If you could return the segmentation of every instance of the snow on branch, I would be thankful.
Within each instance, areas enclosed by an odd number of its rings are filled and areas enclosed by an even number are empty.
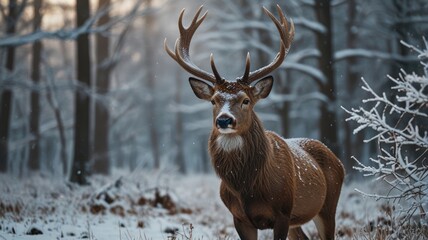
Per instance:
[[[388,98],[387,93],[377,94],[364,79],[362,89],[371,95],[362,101],[367,106],[349,110],[342,107],[351,116],[345,121],[356,121],[359,126],[354,129],[354,134],[364,129],[372,129],[377,133],[372,137],[364,141],[366,142],[377,140],[380,150],[379,155],[375,158],[370,158],[369,164],[352,157],[358,165],[353,168],[359,171],[365,176],[371,176],[388,184],[391,189],[385,194],[371,194],[358,191],[365,195],[377,199],[385,199],[400,202],[401,210],[404,215],[403,220],[408,220],[419,212],[420,221],[426,221],[426,215],[425,210],[428,206],[428,130],[427,126],[428,118],[428,79],[427,75],[428,43],[424,37],[425,49],[421,50],[406,43],[402,43],[417,52],[424,70],[424,75],[420,76],[415,73],[410,74],[402,70],[398,78],[387,76],[393,83],[391,90],[394,96]]]
[[[294,53],[289,53],[287,56],[288,61],[291,62],[300,62],[306,59],[311,58],[319,58],[321,55],[319,49],[313,49],[315,48],[309,49],[311,48],[307,48],[297,51],[292,52]]]
[[[298,71],[302,73],[312,77],[317,83],[319,86],[323,86],[327,81],[327,79],[323,73],[318,69],[312,66],[295,62],[286,62],[281,65],[280,68],[297,70]]]
[[[326,29],[325,26],[320,23],[319,22],[310,20],[302,17],[300,17],[293,19],[295,25],[300,25],[307,28],[308,29],[318,33],[326,33]]]
[[[408,61],[413,61],[417,58],[413,57],[410,57],[402,56],[398,54],[395,54],[365,49],[356,48],[354,49],[346,49],[337,51],[334,55],[335,62],[336,61],[340,61],[352,57],[353,57],[376,58],[389,60]]]

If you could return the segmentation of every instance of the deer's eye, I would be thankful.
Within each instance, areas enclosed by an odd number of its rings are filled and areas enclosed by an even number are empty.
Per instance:
[[[250,102],[250,100],[248,99],[244,99],[242,103],[244,105],[248,105]]]
[[[215,101],[213,100],[211,100],[212,105],[215,105]]]

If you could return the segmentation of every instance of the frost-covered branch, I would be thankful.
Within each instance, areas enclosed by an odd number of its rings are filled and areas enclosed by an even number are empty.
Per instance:
[[[300,63],[294,62],[286,62],[288,63],[283,63],[280,67],[280,68],[297,70],[298,71],[302,73],[312,77],[319,86],[323,86],[327,81],[326,77],[319,69],[315,68],[315,67]]]
[[[293,20],[296,25],[300,25],[308,29],[318,33],[322,33],[322,34],[326,32],[326,30],[325,26],[324,26],[318,22],[307,19],[303,17],[299,17],[294,19]]]
[[[408,61],[414,61],[417,59],[414,57],[410,57],[404,56],[397,54],[388,53],[379,51],[364,49],[357,48],[353,49],[345,49],[337,51],[334,55],[334,57],[335,61],[339,61],[344,60],[351,57],[355,57],[372,58],[389,60]]]
[[[354,120],[360,125],[354,129],[354,134],[364,129],[370,128],[376,132],[374,136],[364,141],[366,142],[377,140],[380,148],[380,154],[375,158],[370,158],[370,165],[353,158],[358,163],[354,168],[367,176],[371,176],[388,184],[391,189],[385,194],[372,194],[360,192],[367,196],[379,199],[386,199],[400,202],[406,220],[419,211],[420,215],[423,216],[428,205],[428,131],[427,127],[428,117],[428,79],[427,74],[428,42],[424,39],[426,49],[420,50],[408,44],[403,44],[416,51],[424,69],[424,75],[420,76],[414,73],[410,74],[402,70],[398,78],[388,77],[394,85],[391,89],[394,96],[388,98],[386,93],[377,94],[364,79],[362,89],[369,93],[370,97],[363,100],[363,104],[369,104],[369,107],[361,107],[349,110],[343,108],[350,116],[347,121]]]

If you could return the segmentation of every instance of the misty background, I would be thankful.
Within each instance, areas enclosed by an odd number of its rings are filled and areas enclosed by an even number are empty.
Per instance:
[[[185,7],[184,24],[188,25],[201,4],[210,13],[193,38],[190,54],[194,62],[203,69],[209,70],[209,55],[213,52],[219,73],[230,81],[243,74],[246,54],[250,51],[253,70],[269,64],[279,50],[279,37],[275,26],[262,10],[263,5],[277,16],[276,4],[280,5],[288,18],[294,21],[296,34],[290,51],[284,63],[274,72],[275,84],[269,98],[259,102],[256,111],[262,120],[266,129],[272,130],[287,138],[300,137],[320,139],[339,156],[348,171],[347,179],[357,179],[362,175],[352,170],[355,163],[351,155],[368,165],[370,157],[378,154],[379,148],[376,142],[364,143],[364,139],[372,138],[374,133],[367,128],[353,135],[357,123],[344,120],[349,116],[341,107],[348,109],[360,106],[367,93],[361,89],[363,77],[376,92],[389,92],[391,85],[386,76],[398,77],[401,67],[408,72],[420,72],[419,60],[411,49],[402,45],[400,41],[421,47],[428,32],[428,3],[424,0],[359,1],[355,0],[290,0],[277,2],[248,0],[169,1],[165,0],[102,0],[96,1],[0,0],[0,172],[23,177],[36,172],[84,184],[90,174],[110,174],[113,168],[154,170],[169,169],[185,174],[213,172],[207,150],[207,140],[212,126],[211,105],[195,97],[187,81],[190,76],[167,55],[163,48],[164,38],[171,48],[179,35],[177,24],[179,12]],[[428,128],[422,121],[422,130]]]

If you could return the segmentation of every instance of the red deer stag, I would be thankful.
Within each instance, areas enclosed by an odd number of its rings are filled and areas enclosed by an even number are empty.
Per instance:
[[[294,25],[288,23],[280,7],[278,5],[279,20],[264,7],[265,12],[272,20],[279,32],[281,41],[280,50],[273,62],[255,71],[250,72],[250,58],[248,53],[244,74],[235,81],[228,81],[221,77],[216,69],[212,55],[210,61],[213,74],[198,68],[191,60],[189,54],[189,46],[194,33],[206,17],[206,12],[200,19],[201,6],[187,29],[182,24],[184,9],[180,14],[178,24],[180,35],[176,42],[174,51],[168,48],[165,39],[164,47],[167,52],[181,67],[202,80],[191,77],[189,79],[191,87],[198,98],[209,101],[213,104],[213,127],[209,141],[209,151],[215,171],[222,180],[220,190],[221,199],[233,215],[234,225],[241,239],[257,240],[257,229],[273,229],[274,239],[286,239],[287,235],[292,239],[307,239],[300,226],[313,219],[322,240],[335,238],[335,212],[344,177],[344,168],[340,161],[327,147],[317,140],[305,139],[284,139],[273,132],[264,130],[261,122],[253,110],[255,103],[269,95],[273,84],[273,78],[267,75],[281,65],[290,47],[294,34]]]

